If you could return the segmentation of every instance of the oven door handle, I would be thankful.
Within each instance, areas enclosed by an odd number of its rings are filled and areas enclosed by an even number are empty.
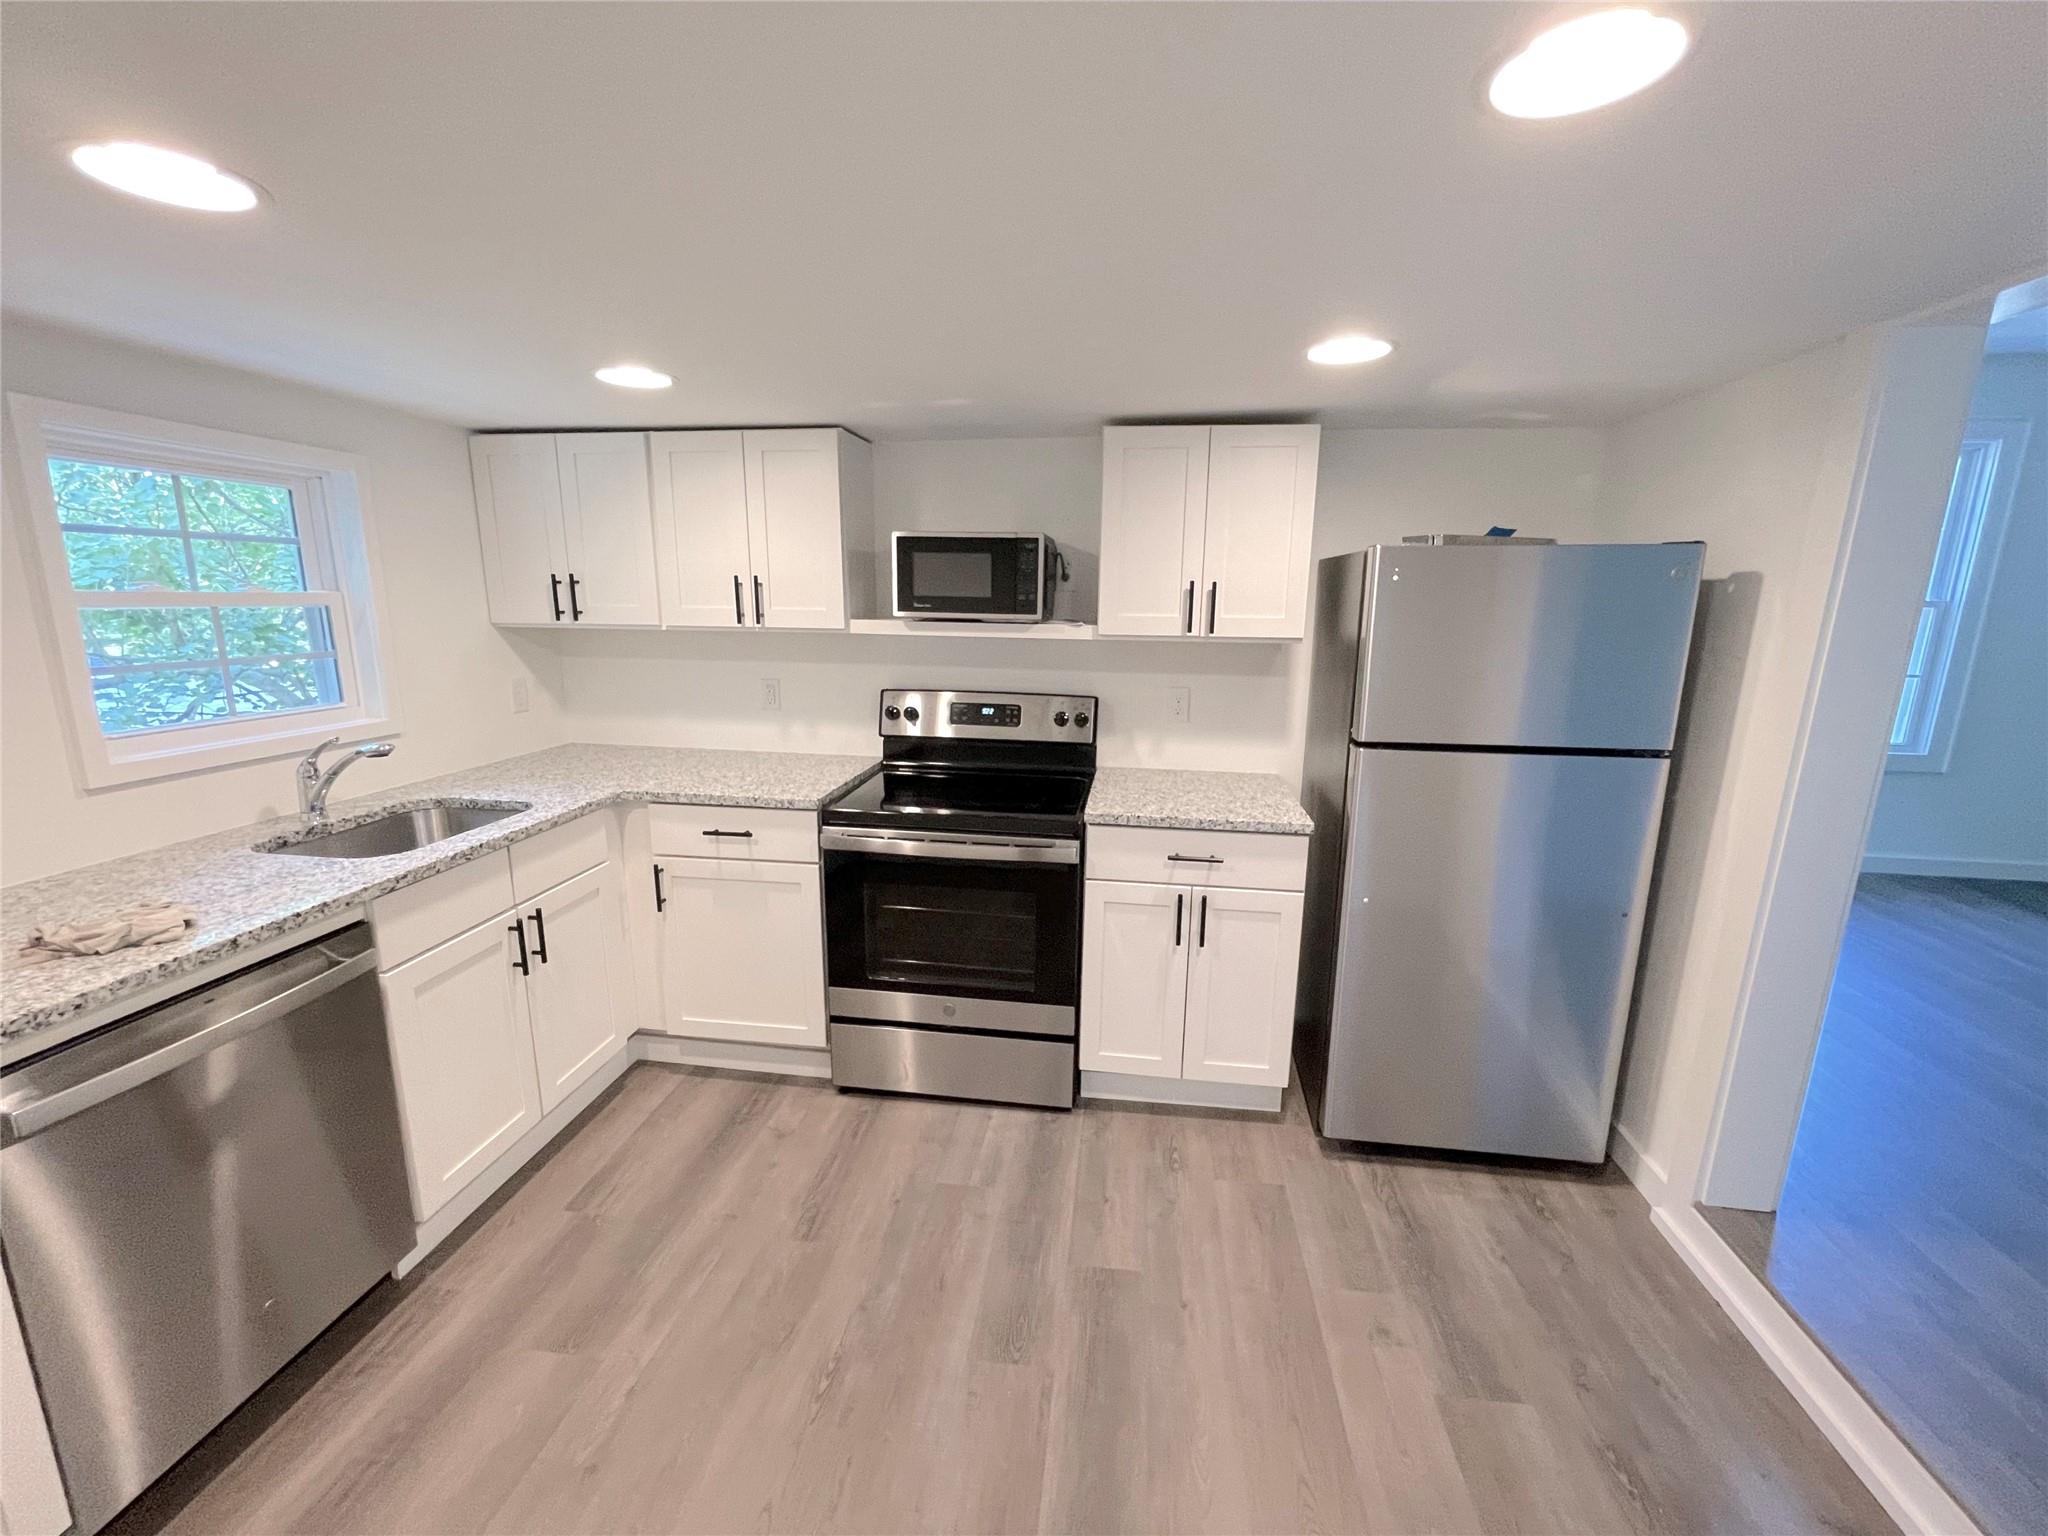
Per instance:
[[[983,862],[1029,862],[1074,865],[1080,863],[1080,848],[1077,840],[1041,838],[984,839],[942,834],[885,834],[832,828],[822,830],[819,843],[822,850],[891,855],[901,857],[961,860]]]

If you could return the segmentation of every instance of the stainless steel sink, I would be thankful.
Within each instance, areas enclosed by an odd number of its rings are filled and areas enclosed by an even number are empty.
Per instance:
[[[336,858],[372,858],[415,850],[455,835],[473,831],[531,808],[525,804],[472,805],[466,804],[436,804],[394,813],[344,828],[312,833],[262,848],[269,853]]]

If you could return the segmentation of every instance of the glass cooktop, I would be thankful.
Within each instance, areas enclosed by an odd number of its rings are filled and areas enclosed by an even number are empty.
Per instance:
[[[885,766],[825,808],[825,821],[845,824],[942,825],[961,830],[1013,830],[1008,824],[1022,818],[1040,824],[1038,830],[1055,831],[1054,822],[1078,827],[1092,775],[1031,770],[996,771]]]

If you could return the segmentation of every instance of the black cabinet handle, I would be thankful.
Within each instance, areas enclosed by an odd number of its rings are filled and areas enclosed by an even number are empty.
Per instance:
[[[764,625],[763,608],[763,581],[757,574],[753,578],[754,600],[754,617],[756,626]]]
[[[552,572],[550,576],[551,592],[551,604],[554,620],[559,623],[564,617],[560,599],[561,578]]]
[[[1206,942],[1207,897],[1204,893],[1200,899],[1200,904],[1198,922],[1198,948],[1205,948]]]
[[[1215,632],[1219,582],[1211,582],[1209,587],[1208,606],[1207,633],[1213,637]],[[572,594],[574,578],[572,577]]]
[[[572,572],[568,579],[571,613],[571,621],[580,621],[582,615],[578,598],[578,577]],[[1212,627],[1213,625],[1213,587],[1212,589]]]
[[[1225,860],[1220,856],[1190,856],[1174,853],[1167,855],[1168,862],[1178,862],[1214,865],[1221,864]]]
[[[522,921],[517,920],[507,928],[517,936],[519,954],[514,964],[522,975],[530,975],[531,966],[526,938]]]
[[[658,913],[665,909],[666,900],[663,884],[663,870],[660,864],[656,863],[653,867],[653,877],[655,904]]]
[[[736,573],[733,577],[733,582],[735,609],[735,621],[737,625],[744,626],[745,620],[743,589],[741,576]]]
[[[1175,921],[1175,932],[1174,941],[1175,947],[1180,947],[1182,943],[1183,909],[1184,894],[1176,892]]]
[[[700,835],[711,837],[751,838],[754,834],[752,830],[736,830],[704,829]]]
[[[1194,629],[1196,590],[1196,581],[1190,580],[1187,584],[1184,623],[1184,633],[1192,634]]]
[[[540,965],[548,962],[548,954],[545,936],[543,911],[538,905],[531,916],[535,926],[535,958]]]

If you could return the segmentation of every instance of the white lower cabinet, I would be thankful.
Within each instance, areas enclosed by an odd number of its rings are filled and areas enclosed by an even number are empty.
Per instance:
[[[827,1045],[822,916],[818,865],[747,858],[680,857],[657,861],[664,1031],[675,1035],[821,1049]]]
[[[7,1536],[61,1536],[73,1523],[37,1385],[9,1287],[0,1298],[0,1532]]]
[[[614,979],[627,975],[616,869],[608,862],[550,888],[523,912],[531,952],[526,987],[533,1050],[543,1113],[551,1110],[625,1046]]]
[[[1080,1065],[1085,1071],[1276,1088],[1288,1083],[1303,899],[1300,892],[1089,880],[1085,895]]]
[[[516,921],[508,910],[382,975],[416,1220],[424,1221],[542,1118],[542,1107]]]

